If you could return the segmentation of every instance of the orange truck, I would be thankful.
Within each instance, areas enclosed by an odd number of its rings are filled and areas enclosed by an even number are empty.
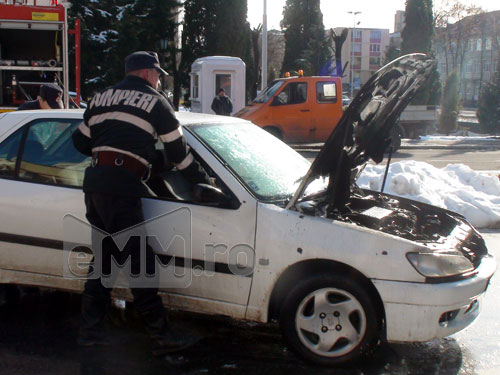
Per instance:
[[[340,77],[320,76],[300,76],[281,78],[273,81],[254,99],[251,105],[247,106],[235,114],[235,116],[246,119],[263,128],[284,141],[289,143],[314,142],[324,142],[338,123],[343,113],[342,104],[342,86]]]

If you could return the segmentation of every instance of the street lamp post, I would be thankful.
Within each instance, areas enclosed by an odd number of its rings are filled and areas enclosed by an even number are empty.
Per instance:
[[[261,80],[261,89],[264,90],[267,86],[267,4],[266,0],[264,0],[263,7],[263,15],[262,38],[262,59]]]
[[[350,78],[350,96],[352,101],[353,96],[353,92],[354,78],[353,79],[354,71],[354,63],[353,65],[354,59],[354,53],[353,49],[354,45],[354,34],[356,26],[356,15],[361,14],[361,11],[349,11],[346,13],[354,15],[353,16],[353,28],[351,34],[351,57]]]

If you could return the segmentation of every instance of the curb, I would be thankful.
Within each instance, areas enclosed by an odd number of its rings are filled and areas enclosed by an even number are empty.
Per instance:
[[[489,145],[473,144],[465,145],[443,144],[404,144],[404,143],[400,146],[399,150],[406,149],[445,149],[449,150],[453,149],[468,150],[500,150],[500,144]],[[318,152],[323,146],[322,144],[308,145],[304,145],[292,144],[290,145],[296,152]]]

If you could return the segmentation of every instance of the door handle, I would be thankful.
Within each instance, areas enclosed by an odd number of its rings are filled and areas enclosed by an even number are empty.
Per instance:
[[[300,110],[300,112],[310,112],[310,110],[308,109],[304,109]]]

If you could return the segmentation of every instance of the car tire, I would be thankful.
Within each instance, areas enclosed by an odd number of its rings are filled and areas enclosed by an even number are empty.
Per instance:
[[[283,136],[280,130],[277,128],[273,126],[266,126],[268,127],[264,127],[264,130],[271,134],[280,140],[283,140]]]
[[[341,275],[319,274],[310,277],[294,286],[286,298],[280,311],[280,324],[285,339],[291,349],[308,361],[318,365],[329,366],[334,366],[352,362],[371,353],[379,338],[380,334],[381,319],[370,297],[362,286],[356,281]]]

